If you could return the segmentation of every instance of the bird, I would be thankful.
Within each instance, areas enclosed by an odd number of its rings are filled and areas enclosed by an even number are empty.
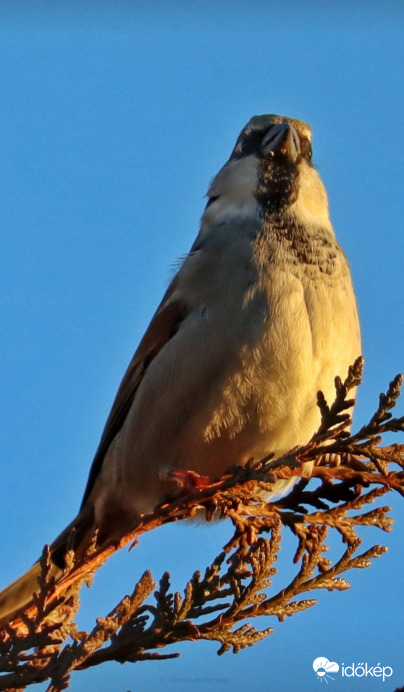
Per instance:
[[[335,376],[345,377],[350,366],[361,353],[361,338],[357,306],[348,261],[336,239],[329,215],[327,193],[312,159],[311,126],[299,119],[271,114],[253,116],[240,133],[230,157],[210,183],[198,235],[168,287],[124,375],[96,451],[78,515],[49,547],[54,574],[63,571],[65,555],[73,539],[75,551],[84,550],[96,529],[98,545],[112,544],[132,529],[143,514],[150,512],[167,498],[171,474],[182,470],[215,479],[229,467],[259,460],[271,453],[276,457],[309,441],[321,422],[316,395],[320,389],[328,400],[333,400]],[[29,603],[38,588],[39,562],[0,593],[0,624]],[[294,478],[277,481],[272,493],[287,492]]]

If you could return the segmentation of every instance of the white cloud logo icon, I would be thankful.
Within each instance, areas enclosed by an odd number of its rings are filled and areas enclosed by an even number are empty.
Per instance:
[[[313,662],[313,668],[321,682],[327,682],[327,678],[333,679],[330,673],[337,673],[339,670],[339,664],[335,662],[330,662],[327,658],[323,657],[317,657]]]

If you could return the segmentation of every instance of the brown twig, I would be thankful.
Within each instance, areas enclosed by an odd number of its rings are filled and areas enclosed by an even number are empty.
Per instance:
[[[371,560],[382,555],[385,549],[377,544],[358,555],[361,542],[356,529],[371,526],[390,532],[392,521],[388,516],[389,506],[371,507],[391,489],[404,496],[404,445],[381,446],[384,432],[403,432],[404,418],[392,418],[391,410],[396,404],[402,379],[398,377],[391,382],[387,392],[380,397],[378,409],[369,422],[356,433],[349,433],[350,418],[347,412],[352,406],[350,394],[360,381],[362,361],[358,360],[351,368],[346,382],[336,381],[336,399],[330,407],[320,394],[321,426],[309,443],[278,459],[268,457],[257,464],[232,469],[223,477],[200,489],[196,483],[193,490],[156,509],[155,513],[143,517],[141,523],[117,545],[103,550],[97,549],[96,538],[84,559],[76,562],[71,554],[63,576],[55,581],[51,573],[48,551],[43,554],[40,589],[31,606],[3,628],[0,645],[0,690],[25,689],[29,684],[49,680],[48,692],[67,689],[71,672],[97,665],[109,660],[124,662],[175,657],[176,653],[161,654],[158,650],[181,641],[204,639],[218,641],[220,654],[252,645],[270,634],[274,628],[257,629],[247,622],[261,616],[275,616],[279,621],[315,605],[315,599],[299,597],[318,589],[343,590],[350,585],[341,575],[351,569],[367,567]],[[163,575],[157,592],[151,574],[146,572],[132,591],[107,616],[99,618],[91,633],[78,632],[72,622],[79,605],[78,594],[82,584],[118,549],[133,542],[143,533],[164,524],[192,516],[203,508],[208,519],[214,514],[226,517],[233,523],[233,537],[203,573],[195,572],[181,594],[171,592],[169,574]],[[297,565],[297,573],[290,583],[270,595],[277,557],[281,546],[283,526],[296,536],[297,548],[293,559]],[[300,478],[286,497],[270,504],[264,499],[278,479],[292,477]],[[331,529],[340,534],[344,548],[335,563],[325,557],[327,534]],[[318,481],[315,488],[309,476]]]

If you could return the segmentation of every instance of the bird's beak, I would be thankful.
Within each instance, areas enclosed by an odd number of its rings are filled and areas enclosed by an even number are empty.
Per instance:
[[[270,127],[262,142],[261,150],[266,157],[277,153],[281,153],[288,156],[294,163],[300,154],[300,141],[297,131],[291,123],[285,122],[284,123],[276,124]]]

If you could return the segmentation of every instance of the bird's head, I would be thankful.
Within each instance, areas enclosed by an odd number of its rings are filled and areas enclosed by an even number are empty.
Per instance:
[[[240,134],[228,161],[212,181],[208,191],[208,201],[203,220],[208,223],[220,221],[225,214],[256,214],[258,205],[261,214],[285,214],[300,224],[320,225],[331,230],[328,212],[328,201],[326,191],[318,173],[311,161],[312,156],[311,129],[307,123],[296,119],[272,114],[255,116],[249,121]]]

